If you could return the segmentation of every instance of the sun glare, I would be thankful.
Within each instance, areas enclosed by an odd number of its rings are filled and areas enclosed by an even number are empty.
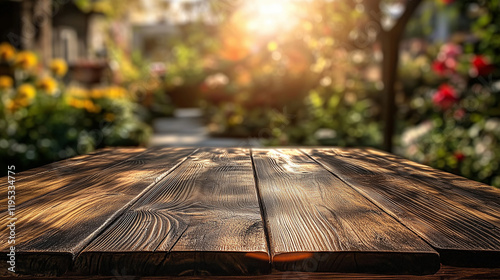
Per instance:
[[[266,1],[262,0],[256,1],[249,1],[245,8],[245,11],[248,16],[247,27],[249,31],[264,35],[268,35],[287,30],[294,24],[292,1],[280,0],[270,0]]]

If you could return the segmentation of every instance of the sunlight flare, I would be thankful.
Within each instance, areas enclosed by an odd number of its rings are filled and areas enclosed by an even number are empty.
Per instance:
[[[293,1],[277,0],[266,1],[260,0],[254,2],[250,2],[244,7],[245,13],[248,13],[247,29],[251,32],[263,35],[269,35],[286,30],[293,26],[296,21],[292,15],[294,10]]]

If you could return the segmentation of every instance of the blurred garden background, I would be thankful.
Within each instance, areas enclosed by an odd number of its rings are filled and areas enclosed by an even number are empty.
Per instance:
[[[3,164],[15,164],[18,171],[111,146],[146,146],[151,144],[153,122],[158,118],[173,117],[175,111],[184,108],[198,108],[202,113],[202,124],[210,136],[247,139],[266,146],[310,145],[373,147],[390,151],[403,157],[495,186],[500,188],[500,0],[257,0],[253,1],[233,0],[0,0],[0,157]]]

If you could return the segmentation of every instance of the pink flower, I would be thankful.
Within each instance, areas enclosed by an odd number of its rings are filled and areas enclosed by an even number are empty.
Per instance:
[[[472,65],[473,67],[470,72],[471,72],[471,76],[475,77],[478,76],[484,76],[489,74],[494,70],[493,65],[489,63],[485,57],[481,55],[475,55],[472,60]]]
[[[448,43],[441,46],[440,51],[438,55],[438,58],[441,60],[445,60],[449,58],[455,58],[462,54],[462,47],[459,45],[451,43]]]
[[[455,90],[450,86],[446,84],[444,84],[439,87],[438,91],[434,94],[433,98],[433,102],[436,106],[441,108],[441,109],[445,110],[449,108],[455,103],[458,101]]]
[[[451,43],[447,43],[442,46],[437,56],[437,60],[432,63],[432,69],[438,74],[442,76],[455,72],[457,65],[457,57],[462,54],[462,50],[461,46]]]

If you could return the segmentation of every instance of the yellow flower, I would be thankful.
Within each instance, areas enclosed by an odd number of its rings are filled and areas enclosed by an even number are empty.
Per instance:
[[[87,99],[88,100],[84,100],[84,107],[87,111],[92,113],[96,113],[100,112],[101,108],[93,103],[92,101]]]
[[[101,111],[101,107],[98,105],[94,104],[91,100],[87,99],[82,100],[77,98],[69,97],[68,100],[68,104],[72,107],[79,109],[84,109],[88,112],[93,113],[98,113]]]
[[[14,99],[15,104],[19,107],[25,107],[31,104],[32,103],[32,99],[24,98],[16,98],[18,99]]]
[[[15,49],[13,46],[5,42],[0,44],[0,61],[10,61],[14,59],[15,55]]]
[[[114,86],[107,88],[107,97],[111,99],[115,99],[122,98],[126,96],[126,90],[123,88],[115,86]]]
[[[18,87],[16,97],[23,98],[33,99],[35,97],[36,93],[36,91],[34,87],[30,84],[25,83]]]
[[[7,110],[11,111],[12,112],[18,109],[18,108],[17,104],[13,101],[11,100],[7,100],[6,105]]]
[[[91,98],[96,99],[102,98],[104,95],[104,93],[102,89],[99,89],[95,88],[97,89],[92,89],[90,93]]]
[[[11,77],[7,76],[0,76],[0,90],[4,90],[7,89],[12,88],[13,84],[13,79]]]
[[[67,69],[68,69],[66,62],[62,59],[54,59],[51,63],[50,65],[50,69],[55,76],[62,77],[67,73]]]
[[[57,89],[57,81],[50,77],[45,77],[41,79],[40,79],[37,84],[38,88],[39,88],[47,93],[51,95],[55,94]]]
[[[80,108],[80,100],[72,97],[69,97],[68,100],[68,104],[72,107],[76,108]]]
[[[23,107],[27,106],[31,104],[36,94],[36,91],[34,87],[30,84],[23,84],[17,88],[17,92],[15,96],[14,97],[13,101],[17,107]]]
[[[70,96],[75,97],[81,98],[85,98],[89,95],[89,91],[85,89],[77,87],[71,87],[67,89],[67,92]]]
[[[37,65],[38,61],[38,60],[35,54],[31,52],[27,51],[22,51],[17,54],[15,63],[17,67],[19,67],[24,70],[28,70],[32,68]]]

